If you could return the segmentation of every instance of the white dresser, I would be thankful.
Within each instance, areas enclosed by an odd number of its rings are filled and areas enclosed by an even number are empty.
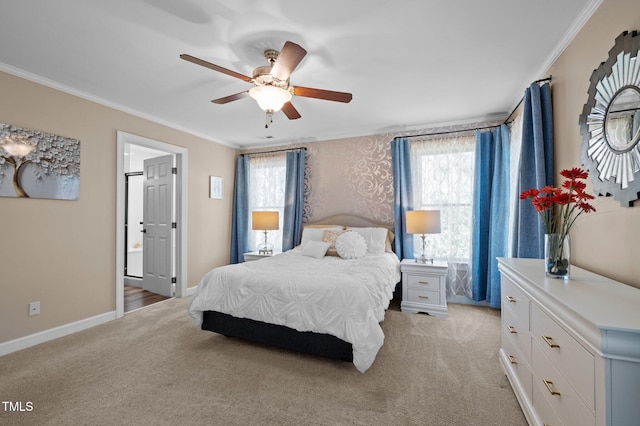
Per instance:
[[[594,425],[623,426],[640,425],[640,290],[572,266],[571,279],[567,281],[545,277],[541,259],[514,259],[498,258],[502,287],[502,347],[500,351],[500,361],[529,423],[535,425],[589,426]]]
[[[447,317],[446,284],[447,262],[419,263],[412,259],[405,259],[401,261],[402,285],[402,291],[403,295],[401,305],[401,311],[413,313],[422,312],[434,316]]]

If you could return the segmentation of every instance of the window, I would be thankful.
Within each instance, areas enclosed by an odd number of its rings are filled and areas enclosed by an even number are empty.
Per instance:
[[[251,250],[258,250],[264,244],[264,230],[252,230],[251,217],[251,212],[256,210],[279,211],[279,230],[268,230],[268,243],[276,251],[282,251],[282,234],[284,210],[286,171],[286,154],[281,154],[258,155],[252,156],[249,161],[249,230],[249,246]]]
[[[427,140],[413,142],[411,146],[415,209],[436,209],[441,211],[441,233],[427,236],[427,254],[435,259],[456,262],[466,262],[470,261],[471,241],[471,224],[473,177],[475,149],[475,136]],[[417,253],[421,250],[421,239],[415,237]]]
[[[426,256],[437,260],[448,261],[450,266],[447,286],[449,295],[466,295],[470,297],[471,292],[470,283],[469,264],[471,257],[472,202],[475,152],[475,135],[433,139],[411,142],[411,148],[414,200],[414,210],[441,210],[441,233],[426,236]],[[414,253],[421,254],[422,244],[420,236],[414,235]]]

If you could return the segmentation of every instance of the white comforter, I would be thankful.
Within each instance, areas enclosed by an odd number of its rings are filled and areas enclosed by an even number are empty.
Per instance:
[[[301,331],[309,331],[333,335],[352,344],[354,366],[363,373],[370,367],[383,343],[384,335],[379,324],[383,319],[395,286],[400,280],[399,262],[395,254],[367,255],[361,259],[349,260],[331,256],[318,259],[302,255],[301,250],[295,249],[270,258],[217,268],[207,273],[200,282],[188,309],[190,315],[198,325],[202,325],[203,311],[212,310],[238,317],[286,326]]]

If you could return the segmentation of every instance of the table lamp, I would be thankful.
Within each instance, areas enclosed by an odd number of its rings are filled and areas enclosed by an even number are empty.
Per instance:
[[[252,230],[260,230],[264,231],[264,244],[263,248],[259,249],[259,255],[269,255],[273,254],[273,250],[268,248],[268,230],[275,230],[279,229],[279,211],[252,211]]]
[[[441,231],[440,210],[415,210],[406,212],[406,232],[413,234],[421,234],[422,242],[422,252],[420,256],[415,258],[416,262],[426,263],[428,261],[433,264],[433,258],[427,259],[425,255],[425,240],[426,234],[440,233]]]

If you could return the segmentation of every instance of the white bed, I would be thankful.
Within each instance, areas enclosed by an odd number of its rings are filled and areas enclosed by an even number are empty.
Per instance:
[[[265,259],[217,268],[209,272],[203,277],[189,306],[189,313],[196,323],[202,327],[204,312],[211,311],[260,322],[282,326],[301,332],[309,332],[329,335],[351,344],[353,363],[358,370],[364,372],[371,366],[384,341],[384,336],[380,326],[396,285],[400,280],[399,262],[395,253],[382,249],[372,239],[371,228],[349,228],[348,231],[370,236],[366,254],[347,258],[309,254],[309,249],[326,229],[321,228],[305,229],[301,247]],[[350,234],[342,237],[337,244],[345,254],[345,244],[338,245],[354,235]]]

